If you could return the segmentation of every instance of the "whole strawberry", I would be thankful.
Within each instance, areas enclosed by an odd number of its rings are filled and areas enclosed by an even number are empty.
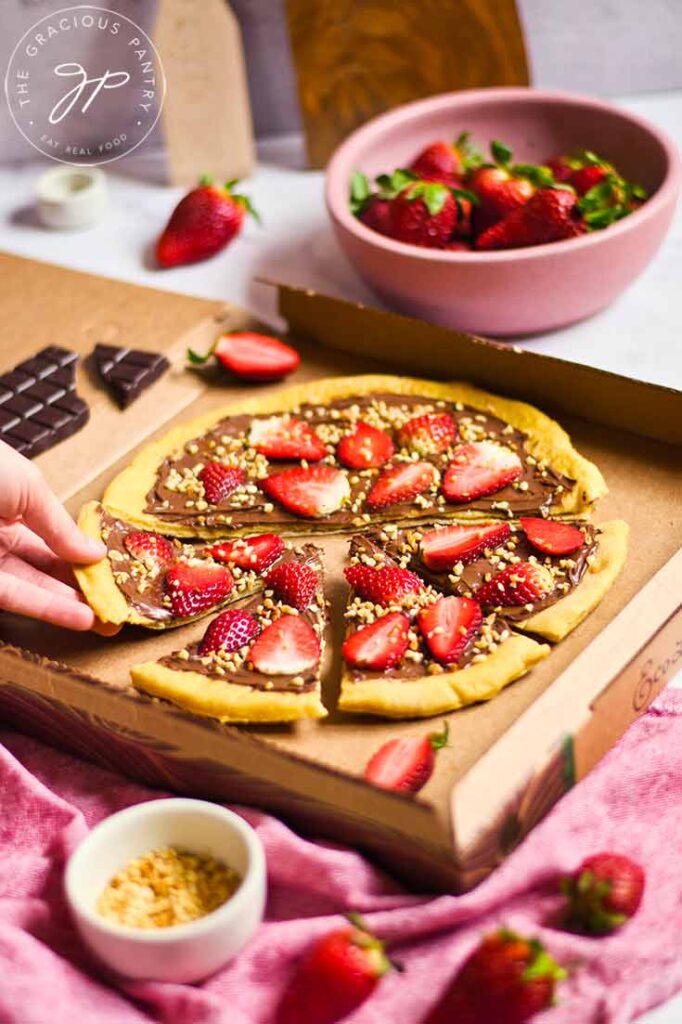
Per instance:
[[[302,958],[280,1002],[275,1019],[277,1024],[334,1024],[349,1015],[373,993],[381,977],[391,969],[391,964],[384,952],[382,943],[368,932],[360,920],[351,914],[351,924],[327,934],[315,942]]]
[[[521,164],[512,164],[512,150],[500,141],[493,140],[490,147],[493,162],[484,164],[472,170],[467,178],[467,186],[478,196],[479,202],[473,216],[475,233],[480,234],[519,207],[524,205],[535,193],[539,187],[554,185],[554,179],[550,169],[541,165]]]
[[[421,179],[441,182],[451,185],[457,184],[467,172],[472,170],[483,162],[483,157],[471,143],[469,132],[462,132],[453,144],[442,139],[432,143],[424,148],[411,163],[410,170]]]
[[[349,204],[352,213],[368,227],[384,235],[390,234],[390,208],[388,198],[372,191],[367,176],[361,172],[355,171],[351,177]]]
[[[440,182],[418,180],[408,183],[390,202],[390,218],[391,236],[400,241],[415,245],[436,248],[444,248],[454,235],[458,237],[469,233],[472,204],[477,201],[471,192],[455,188],[451,188]]]
[[[166,268],[201,261],[224,249],[239,233],[246,213],[258,217],[248,198],[233,191],[237,181],[229,181],[223,186],[214,185],[211,178],[207,176],[201,179],[199,186],[188,193],[176,206],[167,225],[157,243],[156,254],[158,265]]]
[[[530,200],[478,236],[476,248],[484,251],[515,248],[538,245],[575,237],[583,232],[584,226],[576,205],[577,197],[573,189],[559,188],[542,188],[536,192]]]
[[[645,885],[644,871],[637,863],[622,855],[607,852],[597,854],[587,858],[573,875],[562,880],[561,886],[569,901],[567,917],[569,925],[579,930],[597,934],[607,934],[619,928],[632,917],[640,905]]]
[[[485,938],[464,964],[446,992],[425,1020],[423,1024],[523,1024],[553,1004],[557,982],[566,977],[565,972],[553,959],[537,940],[529,940],[505,929],[501,929]]]

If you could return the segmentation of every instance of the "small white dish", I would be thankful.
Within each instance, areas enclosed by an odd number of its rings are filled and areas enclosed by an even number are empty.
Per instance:
[[[70,856],[65,873],[65,894],[80,935],[98,959],[118,973],[131,978],[187,983],[207,977],[234,957],[253,936],[262,920],[266,894],[266,867],[263,849],[257,834],[242,818],[218,805],[206,801],[176,798],[150,801],[116,813],[97,825]],[[164,928],[142,929],[117,924],[102,917],[96,910],[97,900],[113,876],[132,860],[155,849],[173,846],[219,858],[238,872],[242,880],[235,894],[217,909],[194,921]]]
[[[37,182],[36,189],[39,216],[45,226],[57,229],[77,229],[86,227],[94,223],[102,217],[109,205],[107,181],[103,171],[97,168],[84,168],[60,165],[45,172]]]

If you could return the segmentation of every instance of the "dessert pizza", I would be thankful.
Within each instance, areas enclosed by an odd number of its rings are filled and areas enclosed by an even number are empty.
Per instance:
[[[350,565],[344,573],[351,588],[346,611],[347,633],[342,649],[344,665],[339,702],[339,709],[398,718],[437,715],[477,701],[488,700],[549,654],[549,646],[513,632],[508,623],[494,610],[484,608],[473,598],[443,593],[409,569],[370,536],[359,535],[351,539]]]
[[[136,687],[195,712],[228,721],[284,721],[326,715],[319,693],[326,613],[322,585],[322,553],[310,543],[294,549],[282,538],[294,534],[352,533],[340,710],[395,717],[432,716],[492,697],[550,653],[546,640],[558,642],[589,614],[611,586],[626,557],[627,525],[618,521],[591,526],[588,515],[607,488],[599,470],[575,450],[563,428],[533,407],[469,387],[385,375],[322,380],[257,398],[202,416],[146,446],[106,489],[102,504],[90,503],[81,511],[80,527],[106,542],[108,556],[95,566],[75,568],[84,594],[101,620],[164,629],[220,611],[199,640],[156,661],[132,667]]]
[[[157,661],[133,666],[130,674],[136,687],[152,695],[161,697],[197,714],[213,717],[225,722],[274,721],[278,722],[324,717],[327,713],[320,696],[321,663],[323,654],[326,607],[322,584],[323,572],[319,549],[307,543],[298,549],[286,549],[265,577],[263,591],[245,598],[221,613],[210,622],[201,639]]]
[[[126,622],[154,629],[163,629],[185,624],[261,589],[269,569],[286,554],[285,542],[276,534],[260,534],[212,544],[195,545],[138,528],[111,515],[98,502],[90,502],[82,508],[78,522],[84,533],[106,543],[107,557],[91,566],[73,566],[84,595],[100,621],[121,624]]]
[[[141,527],[180,537],[205,538],[253,533],[265,523],[278,533],[358,531],[382,522],[427,521],[434,518],[511,520],[519,516],[585,517],[607,488],[598,469],[574,449],[567,434],[554,421],[529,405],[488,394],[471,386],[375,375],[318,381],[240,403],[195,419],[142,449],[130,465],[107,488],[102,503],[115,516]]]

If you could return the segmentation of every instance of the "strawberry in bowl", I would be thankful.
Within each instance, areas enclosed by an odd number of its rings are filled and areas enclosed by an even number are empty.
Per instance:
[[[669,226],[680,187],[680,161],[674,144],[656,127],[608,103],[576,95],[523,88],[494,88],[434,96],[390,111],[356,130],[337,150],[327,168],[326,202],[339,242],[358,273],[386,306],[408,315],[458,329],[498,336],[515,336],[551,330],[589,316],[608,304],[635,279],[653,256]],[[460,127],[471,130],[463,151],[455,138]],[[350,178],[355,180],[354,204],[348,204]],[[459,202],[463,212],[455,221],[451,208]]]

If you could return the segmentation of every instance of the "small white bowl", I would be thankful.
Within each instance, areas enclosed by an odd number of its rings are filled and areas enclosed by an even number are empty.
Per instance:
[[[211,802],[173,797],[143,803],[110,816],[92,830],[70,857],[65,874],[65,890],[70,909],[82,938],[99,960],[120,974],[133,978],[188,983],[207,977],[234,957],[254,934],[262,920],[266,894],[266,870],[264,852],[256,832],[237,815]],[[210,914],[189,923],[147,930],[110,922],[96,912],[96,902],[112,877],[130,861],[154,849],[174,846],[219,858],[237,871],[243,880],[234,895]]]

